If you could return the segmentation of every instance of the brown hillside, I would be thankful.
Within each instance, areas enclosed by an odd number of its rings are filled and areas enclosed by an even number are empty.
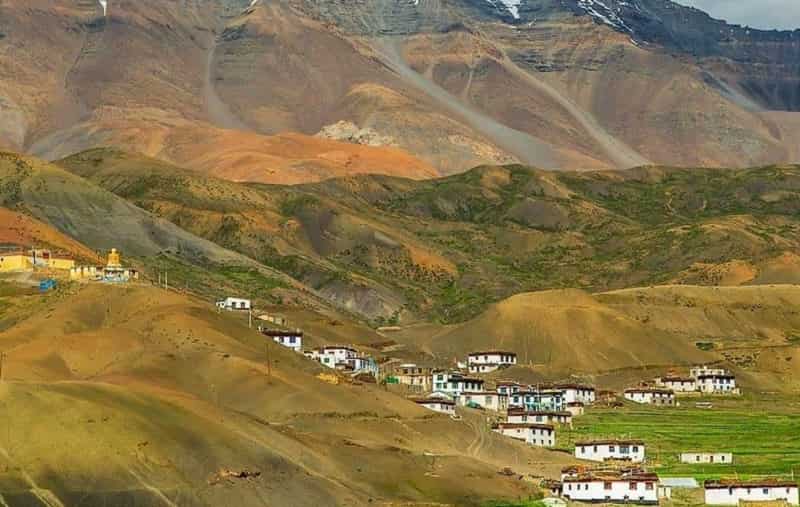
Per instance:
[[[71,238],[61,233],[55,229],[31,217],[0,207],[0,243],[7,243],[20,245],[28,247],[33,246],[44,246],[70,255],[82,260],[97,262],[101,260],[97,253]]]
[[[0,440],[0,462],[5,468],[3,495],[7,504],[23,503],[37,497],[68,506],[79,502],[149,505],[221,505],[235,500],[239,505],[363,505],[393,502],[434,502],[475,506],[487,498],[526,496],[532,492],[529,483],[497,474],[502,467],[512,465],[516,471],[552,475],[569,459],[560,454],[528,448],[488,432],[482,417],[468,416],[458,423],[369,385],[332,385],[315,378],[323,367],[274,344],[268,356],[264,339],[233,315],[217,313],[210,304],[155,288],[95,286],[43,300],[41,311],[0,335],[0,348],[6,353],[0,403],[11,414]],[[248,478],[225,477],[225,471],[258,473]]]
[[[540,378],[564,378],[573,373],[603,374],[605,383],[626,372],[647,369],[658,371],[707,361],[722,361],[743,375],[745,384],[760,389],[799,390],[800,386],[796,361],[800,360],[800,350],[794,338],[800,326],[800,286],[786,285],[751,287],[711,287],[671,286],[631,289],[592,295],[582,291],[566,290],[521,294],[500,302],[472,321],[435,332],[430,329],[416,331],[412,328],[400,334],[407,340],[444,358],[462,357],[471,350],[498,349],[517,351],[521,365]],[[643,378],[640,373],[627,376],[630,381]]]

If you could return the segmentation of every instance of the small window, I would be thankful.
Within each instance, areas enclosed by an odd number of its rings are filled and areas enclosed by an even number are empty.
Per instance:
[[[611,445],[613,446],[609,446],[609,452],[614,453],[615,451],[615,446]]]
[[[612,488],[612,483],[610,482],[604,482],[604,490],[611,490]]]
[[[764,495],[768,495],[769,493],[769,492],[768,488],[763,488],[762,492]]]
[[[629,489],[632,490],[636,490],[637,488],[637,483],[635,482],[630,482],[629,485]]]
[[[649,482],[647,483],[646,484],[646,490],[653,490],[654,488],[654,483]]]

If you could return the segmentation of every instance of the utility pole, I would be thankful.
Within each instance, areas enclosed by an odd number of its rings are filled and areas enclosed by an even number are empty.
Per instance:
[[[169,290],[168,279],[168,271],[165,271],[164,278],[165,289],[168,290]]]
[[[249,329],[252,329],[252,309],[248,309],[248,325]]]
[[[3,365],[6,354],[5,352],[0,352],[0,382],[4,381],[3,380]]]
[[[268,336],[268,341],[266,342],[267,362],[267,368],[268,384],[271,384],[271,353],[270,340],[271,340]]]

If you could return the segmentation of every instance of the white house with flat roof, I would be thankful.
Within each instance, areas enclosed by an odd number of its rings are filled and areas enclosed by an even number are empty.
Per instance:
[[[698,365],[690,367],[690,377],[697,378],[701,375],[723,375],[727,373],[727,372],[724,368],[708,366],[709,365]]]
[[[455,399],[463,393],[475,393],[484,391],[484,380],[466,376],[459,372],[439,371],[433,371],[433,391],[447,394]]]
[[[670,406],[675,405],[675,393],[671,389],[643,387],[637,387],[624,390],[624,396],[627,400],[642,404],[649,404],[663,406],[667,405]]]
[[[697,386],[699,391],[703,393],[714,394],[739,394],[739,390],[736,384],[736,380],[734,374],[725,373],[721,374],[717,373],[701,374],[696,377]]]
[[[575,457],[579,459],[600,462],[608,460],[625,460],[634,463],[642,463],[645,459],[645,445],[643,441],[637,440],[594,440],[590,441],[575,442]]]
[[[739,505],[742,501],[751,502],[784,501],[791,505],[800,505],[800,499],[798,495],[798,486],[796,482],[792,481],[762,480],[745,481],[729,480],[709,480],[704,483],[705,493],[705,505]]]
[[[455,407],[456,405],[454,401],[448,399],[433,397],[434,398],[429,398],[413,400],[414,402],[423,407],[433,411],[449,415],[455,414]]]
[[[251,300],[247,299],[231,297],[228,297],[223,300],[217,301],[216,306],[221,309],[231,311],[249,311],[252,307]]]
[[[562,478],[562,495],[571,501],[578,502],[601,503],[625,503],[645,505],[659,504],[658,487],[659,480],[656,474],[639,471],[609,471],[588,472],[567,475]]]
[[[655,379],[656,385],[663,388],[670,389],[676,393],[680,393],[693,392],[697,391],[697,383],[695,377],[682,377],[675,375],[667,375],[669,376],[660,377]]]
[[[509,406],[533,411],[536,410],[547,410],[562,411],[565,407],[564,391],[553,389],[533,389],[518,392],[511,394],[509,398]]]
[[[533,423],[557,425],[563,425],[572,426],[572,414],[567,411],[560,412],[558,411],[529,411],[519,408],[509,408],[507,412],[506,421],[510,423]]]
[[[498,393],[508,395],[518,393],[523,390],[523,386],[517,382],[509,381],[503,381],[496,383],[496,389]]]
[[[563,383],[561,384],[555,384],[551,389],[561,390],[564,394],[564,401],[567,403],[580,402],[588,405],[594,403],[596,400],[596,391],[594,387],[588,385]]]
[[[517,364],[517,358],[516,353],[504,351],[482,351],[469,354],[467,360],[467,366],[470,373],[489,373],[502,368],[506,368]]]
[[[692,464],[723,464],[728,465],[733,464],[733,454],[729,452],[688,452],[680,454],[680,462]]]
[[[303,332],[299,330],[293,331],[288,331],[260,328],[260,332],[265,336],[271,338],[274,342],[298,352],[302,352],[303,338]]]
[[[532,446],[545,447],[551,447],[555,445],[555,428],[551,425],[546,424],[524,423],[497,423],[492,426],[492,430],[503,435],[523,441]]]

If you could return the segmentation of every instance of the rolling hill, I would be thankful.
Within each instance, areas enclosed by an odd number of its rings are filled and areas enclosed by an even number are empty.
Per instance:
[[[92,286],[70,286],[46,297],[27,295],[36,311],[0,334],[0,347],[6,355],[0,387],[0,404],[7,415],[0,441],[2,499],[10,505],[194,505],[217,505],[235,502],[244,505],[396,505],[405,502],[435,502],[477,506],[487,499],[527,497],[536,490],[529,482],[497,473],[503,466],[513,466],[516,472],[554,475],[569,458],[559,453],[535,450],[493,434],[486,429],[482,418],[470,415],[457,422],[431,412],[373,385],[330,384],[315,377],[323,367],[275,344],[268,354],[265,339],[232,314],[219,314],[210,303],[153,287]],[[15,310],[0,306],[2,321]]]
[[[111,150],[93,150],[60,161],[60,165],[199,236],[246,255],[302,281],[338,305],[378,323],[435,319],[447,323],[469,320],[494,302],[518,293],[548,289],[577,288],[595,292],[656,284],[741,285],[791,283],[800,280],[797,213],[800,172],[794,165],[735,170],[648,167],[622,172],[564,172],[556,174],[520,166],[481,167],[459,175],[424,182],[370,175],[297,186],[243,185],[206,177],[161,162]]]

